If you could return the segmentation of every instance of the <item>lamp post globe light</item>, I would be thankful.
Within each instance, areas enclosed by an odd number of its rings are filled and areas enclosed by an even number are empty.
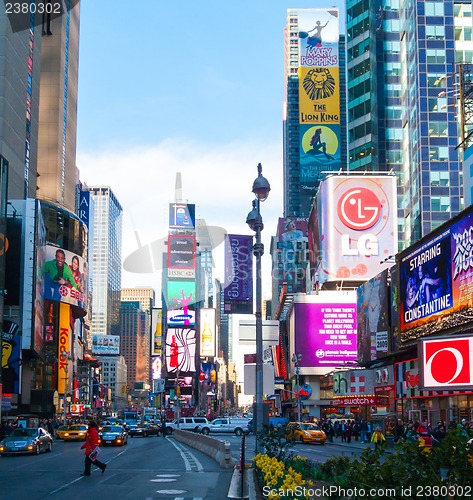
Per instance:
[[[302,359],[302,354],[298,353],[297,355],[295,354],[292,355],[292,361],[294,365],[294,372],[296,376],[296,385],[297,389],[294,391],[297,398],[297,406],[298,422],[301,422],[301,407],[300,388],[301,390],[300,383],[300,367],[299,363]]]
[[[268,180],[262,174],[262,166],[260,162],[257,166],[258,176],[253,183],[252,191],[255,195],[252,211],[248,214],[246,221],[249,226],[255,233],[255,243],[253,247],[253,254],[256,259],[256,292],[255,297],[256,305],[255,309],[256,329],[256,401],[254,415],[253,414],[256,437],[262,429],[264,419],[263,396],[263,347],[262,324],[262,288],[261,265],[261,258],[264,253],[264,246],[261,241],[261,232],[264,227],[260,211],[260,203],[267,199],[271,189]],[[256,452],[260,451],[261,446],[256,438]]]

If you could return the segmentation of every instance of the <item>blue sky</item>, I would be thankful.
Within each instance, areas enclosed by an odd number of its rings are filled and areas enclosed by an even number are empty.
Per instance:
[[[251,234],[244,221],[251,208],[251,185],[257,174],[256,165],[260,162],[272,188],[270,197],[262,207],[265,229],[263,236],[268,260],[269,236],[276,231],[277,217],[282,216],[282,110],[284,90],[283,32],[287,8],[321,8],[338,6],[344,20],[343,1],[317,1],[241,0],[234,2],[210,0],[171,2],[144,0],[133,2],[122,0],[82,0],[81,5],[77,164],[83,181],[90,185],[110,185],[124,208],[123,258],[137,249],[137,236],[144,246],[166,235],[168,202],[173,201],[176,171],[182,173],[184,198],[196,205],[197,216],[206,219],[207,224],[220,226],[233,233]],[[157,286],[157,273],[138,274],[123,272],[122,286]],[[221,278],[221,269],[216,269],[216,275]]]

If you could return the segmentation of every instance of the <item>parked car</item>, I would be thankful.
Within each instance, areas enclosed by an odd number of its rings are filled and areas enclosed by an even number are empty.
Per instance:
[[[68,431],[70,426],[68,425],[61,425],[63,426],[59,426],[56,430],[56,439],[62,439],[64,438],[64,434]]]
[[[127,433],[122,426],[116,425],[107,425],[103,426],[102,430],[99,434],[100,442],[101,446],[122,446],[127,444],[128,437]]]
[[[50,452],[52,449],[53,438],[44,428],[38,427],[40,428],[18,428],[12,431],[0,444],[0,452],[1,456],[20,454],[38,454],[41,452]]]
[[[131,437],[142,437],[155,436],[159,436],[161,432],[160,426],[156,424],[140,424],[133,428],[128,431],[128,435]]]
[[[318,425],[312,423],[298,422],[289,422],[286,427],[286,432],[285,436],[287,440],[297,441],[301,443],[318,443],[324,445],[327,438],[325,432],[318,427]]]
[[[224,417],[215,419],[207,425],[203,425],[201,430],[202,434],[208,435],[210,433],[214,433],[218,432],[223,433],[234,433],[238,436],[249,433],[248,423],[250,419],[242,418],[234,418]]]
[[[85,441],[88,428],[87,425],[81,424],[75,424],[70,426],[68,430],[64,432],[63,439],[65,441]]]

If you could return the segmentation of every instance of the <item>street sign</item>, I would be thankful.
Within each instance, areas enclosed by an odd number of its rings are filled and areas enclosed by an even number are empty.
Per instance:
[[[153,392],[156,393],[163,393],[165,389],[165,379],[161,378],[159,379],[157,379],[153,380]]]

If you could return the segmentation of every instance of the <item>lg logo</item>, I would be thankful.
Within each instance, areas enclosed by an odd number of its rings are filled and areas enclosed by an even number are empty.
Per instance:
[[[437,340],[426,340],[422,342],[423,368],[423,387],[426,389],[437,389],[442,388],[449,389],[469,386],[473,386],[473,365],[472,361],[473,349],[473,337],[463,337],[461,338],[456,338]]]
[[[361,187],[348,190],[341,198],[338,204],[337,210],[340,221],[348,228],[359,231],[365,231],[373,227],[380,218],[381,210],[381,204],[375,193],[369,189]]]

